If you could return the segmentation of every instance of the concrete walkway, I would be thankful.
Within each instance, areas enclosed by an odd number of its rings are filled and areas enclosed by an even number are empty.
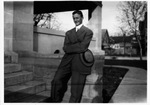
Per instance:
[[[146,103],[147,101],[147,71],[143,69],[139,68],[123,66],[117,66],[113,65],[113,67],[118,67],[125,68],[129,69],[129,70],[124,77],[119,86],[117,90],[116,90],[109,103]],[[110,66],[112,67],[112,65],[107,65]]]

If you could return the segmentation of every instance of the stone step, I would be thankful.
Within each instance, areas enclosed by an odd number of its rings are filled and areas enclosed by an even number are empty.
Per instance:
[[[27,97],[17,101],[17,102],[21,103],[20,102],[24,103],[22,102],[31,103],[45,103],[43,101],[48,98],[50,97],[50,91],[46,91],[48,90],[41,92],[37,94],[35,94],[29,97]]]
[[[43,91],[45,91],[45,83],[40,81],[28,81],[30,82],[26,82],[26,83],[13,86],[8,86],[10,87],[5,88],[5,93],[4,91],[5,96],[4,98],[5,102],[18,102],[18,100],[22,100],[24,98],[29,97],[35,94],[39,93]]]
[[[7,74],[4,75],[4,85],[5,87],[18,84],[21,83],[29,81],[33,79],[33,73],[32,72],[24,71],[20,71],[22,72],[18,72]]]
[[[47,58],[39,58],[25,57],[21,57],[23,58],[18,58],[18,62],[22,64],[31,65],[40,66],[43,67],[41,66],[46,67],[53,69],[57,69],[60,63],[61,59]]]
[[[51,74],[43,76],[43,80],[46,84],[46,89],[49,90],[51,89],[51,83],[54,77],[55,73],[52,72]]]
[[[4,64],[4,73],[11,73],[21,71],[21,64],[15,64],[7,63],[9,64]]]

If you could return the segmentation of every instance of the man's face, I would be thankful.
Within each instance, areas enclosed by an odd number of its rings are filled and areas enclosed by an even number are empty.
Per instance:
[[[76,26],[81,25],[79,24],[83,24],[82,23],[83,18],[78,14],[77,13],[73,15],[73,19]]]

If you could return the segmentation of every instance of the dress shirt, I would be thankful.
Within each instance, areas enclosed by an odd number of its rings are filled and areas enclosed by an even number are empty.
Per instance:
[[[79,24],[81,25],[76,26],[76,32],[81,28],[83,24]]]

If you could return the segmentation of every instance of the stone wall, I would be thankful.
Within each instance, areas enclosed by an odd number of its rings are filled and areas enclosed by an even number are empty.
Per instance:
[[[34,39],[36,36],[36,40],[34,40],[34,46],[36,51],[42,54],[54,54],[55,50],[60,50],[60,53],[64,53],[62,48],[63,46],[65,34],[66,33],[62,31],[52,30],[54,29],[49,29],[37,27],[35,27],[34,30]]]

